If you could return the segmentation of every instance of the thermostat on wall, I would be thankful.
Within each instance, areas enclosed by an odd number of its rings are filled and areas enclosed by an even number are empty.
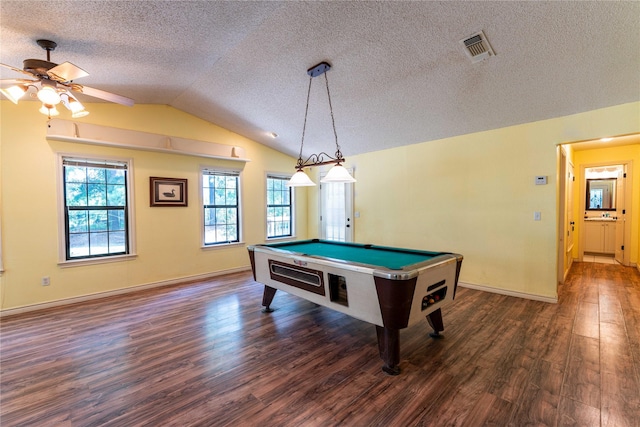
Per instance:
[[[536,176],[535,179],[535,184],[538,185],[546,185],[547,183],[547,176]]]

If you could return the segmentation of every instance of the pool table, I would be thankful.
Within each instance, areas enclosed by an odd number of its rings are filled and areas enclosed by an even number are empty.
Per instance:
[[[278,243],[253,245],[248,248],[254,279],[265,285],[262,303],[266,312],[273,311],[270,307],[277,290],[281,290],[370,323],[376,326],[379,354],[384,362],[383,371],[392,375],[399,374],[400,347],[399,330],[411,326],[425,317],[433,330],[432,337],[438,337],[444,329],[441,308],[454,299],[463,257],[457,253],[435,252],[313,239]]]

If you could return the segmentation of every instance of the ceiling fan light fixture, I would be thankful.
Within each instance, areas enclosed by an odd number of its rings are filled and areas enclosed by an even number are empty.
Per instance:
[[[61,97],[61,101],[64,106],[72,112],[72,118],[78,118],[83,117],[89,114],[89,112],[85,110],[85,108],[82,103],[77,100],[73,95],[68,92],[64,92],[60,95]]]
[[[72,113],[72,118],[79,118],[84,117],[90,114],[90,113],[83,108],[82,110],[75,112]]]
[[[58,116],[60,112],[56,109],[55,105],[47,104],[42,103],[44,104],[42,106],[39,110],[40,113],[49,117]]]
[[[5,89],[0,89],[0,92],[12,102],[16,105],[20,99],[24,96],[28,88],[24,86],[15,85]]]
[[[37,96],[40,101],[47,105],[56,105],[60,103],[61,99],[60,95],[54,87],[46,85],[42,85],[44,86],[38,91]]]

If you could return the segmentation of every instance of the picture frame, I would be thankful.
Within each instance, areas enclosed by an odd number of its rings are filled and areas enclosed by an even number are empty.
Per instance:
[[[188,206],[188,194],[187,187],[188,179],[155,177],[150,177],[150,206],[153,207],[178,206]]]

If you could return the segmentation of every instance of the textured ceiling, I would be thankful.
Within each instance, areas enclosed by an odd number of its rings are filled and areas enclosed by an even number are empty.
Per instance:
[[[23,58],[46,59],[46,54],[34,41],[43,37],[59,43],[51,58],[54,63],[71,62],[91,73],[77,83],[131,97],[139,104],[166,104],[297,157],[301,138],[308,81],[307,68],[325,60],[333,64],[328,76],[339,142],[345,156],[556,117],[640,100],[640,2],[509,1],[505,2],[402,2],[334,1],[330,2],[230,1],[0,1],[0,62],[22,68]],[[323,77],[313,79],[304,154],[323,151],[333,154],[333,137]],[[497,56],[474,64],[466,56],[459,41],[483,29]],[[0,78],[17,78],[17,73],[3,68]],[[275,139],[268,136],[271,131],[280,135]]]

